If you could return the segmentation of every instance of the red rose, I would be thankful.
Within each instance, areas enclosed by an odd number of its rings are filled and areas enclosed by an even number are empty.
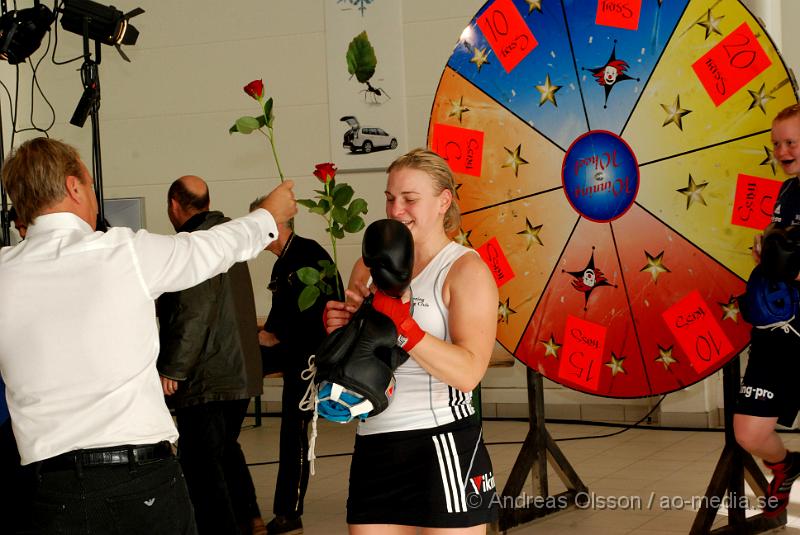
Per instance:
[[[335,178],[335,175],[337,170],[334,164],[330,162],[326,163],[316,164],[315,169],[313,173],[321,182],[326,183]]]
[[[243,88],[246,94],[257,100],[261,99],[264,94],[264,85],[262,80],[254,80],[248,84]]]

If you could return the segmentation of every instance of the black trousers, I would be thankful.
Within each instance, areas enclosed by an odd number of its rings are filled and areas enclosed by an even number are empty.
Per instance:
[[[27,467],[35,481],[34,497],[30,512],[20,533],[48,535],[57,534],[98,534],[121,533],[133,535],[197,535],[193,511],[179,462],[174,457],[137,465],[118,465],[75,468],[39,473],[36,463]]]
[[[0,425],[0,483],[0,524],[0,531],[7,529],[12,533],[16,533],[22,526],[21,522],[28,517],[24,509],[29,505],[31,489],[29,480],[23,476],[23,471],[20,465],[20,458],[15,439],[12,431],[11,420],[7,418],[5,422]]]
[[[175,410],[179,434],[179,455],[194,508],[199,534],[204,535],[239,535],[243,526],[249,527],[253,518],[260,517],[255,490],[244,455],[238,442],[238,438],[249,400],[217,401]]]
[[[308,441],[308,427],[313,415],[312,411],[302,411],[297,407],[310,383],[301,379],[301,370],[294,367],[284,370],[282,398],[282,409],[279,451],[279,466],[273,506],[273,514],[294,517],[303,515],[303,504],[309,480]]]

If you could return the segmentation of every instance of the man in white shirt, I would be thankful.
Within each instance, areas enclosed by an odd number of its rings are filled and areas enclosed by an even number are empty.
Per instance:
[[[22,220],[30,222],[25,242],[0,251],[0,373],[6,382],[8,404],[23,465],[31,465],[36,478],[30,533],[53,533],[56,528],[92,533],[193,534],[197,532],[183,476],[171,450],[178,434],[164,402],[156,364],[159,348],[154,299],[164,292],[182,290],[229,269],[234,264],[254,257],[277,236],[276,223],[285,222],[297,212],[290,180],[275,189],[253,213],[205,231],[166,237],[120,227],[95,233],[97,202],[90,175],[75,149],[59,141],[39,137],[21,145],[4,164],[2,180]]]

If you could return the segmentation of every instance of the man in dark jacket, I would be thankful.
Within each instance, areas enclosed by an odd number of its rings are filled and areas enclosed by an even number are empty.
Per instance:
[[[262,375],[257,332],[253,323],[256,316],[251,278],[245,262],[233,266],[229,271],[184,291],[162,294],[157,303],[160,327],[160,350],[157,365],[168,404],[174,408],[179,434],[179,452],[200,534],[237,535],[264,529],[256,501],[255,489],[238,438],[250,398],[262,393]],[[209,211],[209,196],[207,184],[197,176],[183,176],[171,185],[168,195],[168,215],[177,232],[187,232],[206,229],[229,220],[220,211]]]
[[[308,367],[309,356],[314,354],[326,335],[321,316],[328,300],[338,298],[335,285],[339,285],[339,295],[343,295],[341,279],[337,276],[336,282],[328,281],[332,289],[332,295],[321,294],[310,308],[300,311],[298,299],[305,286],[297,275],[297,270],[306,266],[320,270],[319,261],[333,262],[326,250],[318,242],[296,235],[288,224],[279,224],[278,238],[265,249],[278,256],[273,268],[268,288],[272,293],[271,309],[263,329],[259,333],[264,373],[283,372],[283,382],[279,464],[273,507],[275,516],[267,525],[268,535],[302,533],[303,504],[309,478],[308,445],[308,426],[313,414],[313,404],[300,409],[299,404],[307,392],[310,376],[303,373]],[[251,210],[258,206],[259,199],[251,203]]]

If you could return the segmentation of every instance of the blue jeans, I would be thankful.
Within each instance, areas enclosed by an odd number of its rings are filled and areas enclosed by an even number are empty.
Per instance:
[[[39,473],[35,464],[29,467],[34,478],[35,491],[30,515],[21,533],[49,535],[56,534],[197,535],[192,506],[180,466],[175,457],[132,466],[125,465],[97,466],[80,469],[76,468]]]

